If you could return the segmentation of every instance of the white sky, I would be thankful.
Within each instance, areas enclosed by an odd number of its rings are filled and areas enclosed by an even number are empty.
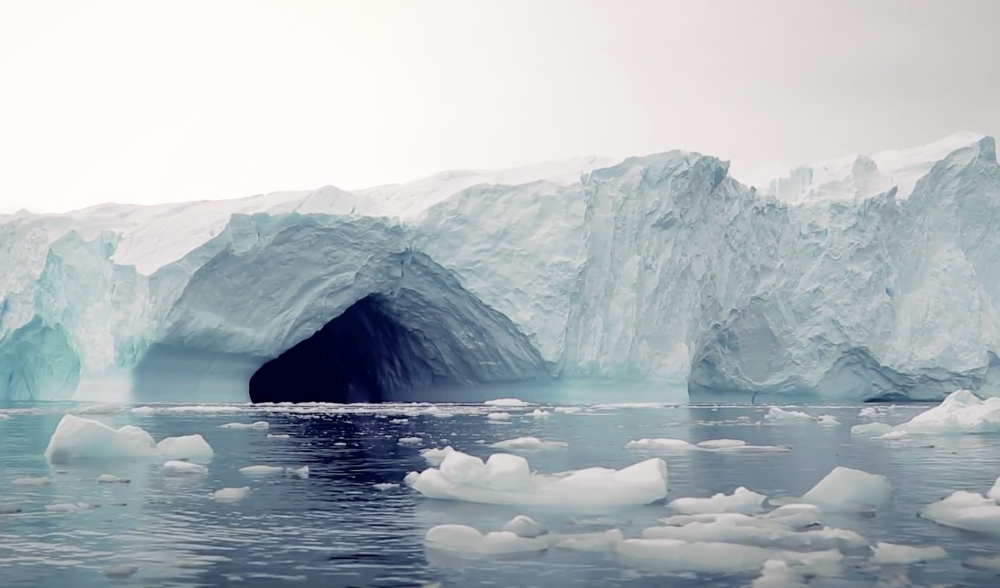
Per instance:
[[[332,184],[347,189],[411,180],[445,169],[506,167],[589,154],[623,157],[679,148],[730,158],[736,175],[773,161],[803,162],[927,143],[962,129],[1000,135],[1000,0],[729,0],[570,0],[438,1],[230,0],[108,1],[0,0],[0,200],[44,210],[62,210],[110,201],[143,203],[238,196]]]

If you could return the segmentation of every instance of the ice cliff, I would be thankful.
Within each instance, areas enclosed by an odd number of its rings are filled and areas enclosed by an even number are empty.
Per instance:
[[[347,193],[334,187],[233,200],[148,206],[109,204],[64,214],[42,215],[21,212],[0,217],[0,400],[139,397],[148,400],[246,399],[250,377],[280,387],[282,377],[260,367],[278,356],[329,362],[330,377],[340,379],[347,400],[430,386],[522,381],[637,380],[704,391],[774,394],[812,394],[835,401],[896,396],[936,400],[959,388],[1000,396],[1000,270],[1000,174],[993,138],[963,133],[924,147],[755,174],[745,185],[730,177],[726,161],[678,151],[615,162],[589,158],[500,172],[448,172],[416,182]]]

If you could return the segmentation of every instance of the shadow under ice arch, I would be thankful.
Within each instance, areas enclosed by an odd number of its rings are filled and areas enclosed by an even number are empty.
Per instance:
[[[167,338],[150,348],[134,370],[132,399],[145,402],[165,398],[188,401],[215,399],[262,402],[370,402],[419,398],[419,391],[439,387],[550,379],[545,362],[531,341],[507,317],[489,307],[460,285],[456,277],[425,254],[391,244],[392,230],[362,230],[347,224],[338,227],[312,226],[301,219],[241,252],[230,247],[200,267],[173,308]],[[279,270],[280,275],[262,273],[260,268]],[[282,342],[271,349],[263,344]]]

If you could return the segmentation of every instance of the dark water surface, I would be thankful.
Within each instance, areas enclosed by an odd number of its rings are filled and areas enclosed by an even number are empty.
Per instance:
[[[163,477],[159,462],[114,460],[50,466],[42,455],[52,431],[68,408],[44,407],[7,411],[8,418],[0,418],[0,502],[20,506],[22,513],[0,515],[0,586],[7,588],[227,586],[487,586],[510,587],[617,586],[749,586],[757,574],[662,574],[628,566],[611,553],[551,549],[541,554],[469,559],[424,550],[423,537],[431,526],[455,522],[491,532],[517,514],[530,515],[553,532],[579,533],[618,528],[631,537],[669,513],[663,504],[598,512],[495,506],[429,500],[404,487],[376,490],[377,483],[400,483],[407,472],[429,467],[417,450],[446,444],[484,458],[493,452],[486,444],[527,435],[570,444],[568,448],[525,453],[534,469],[545,473],[595,466],[619,468],[653,455],[623,449],[628,440],[671,436],[694,442],[720,438],[741,439],[755,445],[791,445],[789,453],[730,453],[688,452],[661,455],[669,465],[670,498],[731,493],[739,485],[772,497],[800,496],[837,465],[887,475],[895,490],[893,505],[871,517],[824,517],[825,524],[859,532],[869,540],[946,548],[950,558],[906,567],[870,566],[867,552],[848,552],[842,577],[813,579],[809,586],[905,587],[910,586],[1000,586],[1000,575],[963,568],[960,561],[971,555],[1000,555],[1000,539],[949,529],[916,517],[917,510],[959,489],[986,492],[1000,474],[1000,436],[916,437],[892,442],[850,436],[861,406],[804,408],[812,415],[833,414],[842,424],[827,427],[814,422],[760,423],[765,411],[759,407],[600,406],[580,413],[531,418],[525,409],[504,408],[513,415],[509,422],[491,422],[482,405],[440,407],[455,416],[438,419],[421,406],[369,407],[222,407],[213,412],[157,406],[152,414],[138,414],[127,408],[114,413],[83,415],[116,427],[134,423],[158,439],[200,432],[216,451],[206,476]],[[311,468],[308,480],[282,476],[248,478],[237,469],[257,464]],[[214,489],[250,486],[246,499],[229,505],[211,500]],[[49,513],[45,505],[84,501],[100,507],[77,512]],[[928,406],[896,406],[884,420],[896,425]],[[101,570],[119,564],[140,567],[129,579],[108,579]],[[222,423],[268,421],[270,430],[223,429]],[[51,476],[49,486],[14,486],[12,481],[27,476]],[[104,473],[132,478],[130,484],[98,484],[95,477]],[[422,437],[423,446],[399,445],[399,437]],[[268,434],[289,434],[289,439],[268,438]]]

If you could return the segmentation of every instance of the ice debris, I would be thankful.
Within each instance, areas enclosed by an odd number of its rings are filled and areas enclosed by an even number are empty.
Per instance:
[[[883,542],[879,542],[872,548],[873,554],[870,560],[874,563],[885,565],[904,565],[924,562],[936,559],[941,559],[948,556],[947,552],[939,546],[921,547],[914,547]]]
[[[450,446],[446,446],[440,449],[434,448],[423,449],[419,452],[429,463],[440,463],[447,455],[455,450]]]
[[[479,458],[457,451],[452,451],[445,456],[438,468],[429,468],[420,473],[412,472],[405,477],[405,483],[416,491],[429,498],[493,504],[530,505],[575,508],[599,508],[647,504],[663,498],[667,491],[667,469],[663,460],[656,458],[647,460],[619,470],[595,467],[548,475],[531,472],[527,461],[523,457],[506,454],[493,454],[485,463]]]
[[[988,433],[1000,432],[1000,397],[991,397],[983,400],[966,390],[958,390],[946,397],[941,404],[915,416],[907,422],[897,426],[896,429],[905,431],[910,434],[943,434]]]
[[[97,483],[112,484],[118,483],[121,484],[127,484],[132,481],[128,478],[124,478],[109,474],[103,474],[97,477]]]
[[[310,475],[310,468],[307,466],[303,466],[298,468],[285,468],[285,475],[289,477],[293,477],[301,479],[308,479]]]
[[[476,529],[465,525],[440,525],[430,529],[425,536],[425,544],[428,548],[471,555],[496,555],[516,553],[544,551],[548,546],[547,542],[537,538],[529,538],[521,537],[510,531],[491,532],[485,535]]]
[[[128,425],[115,429],[96,421],[72,415],[65,415],[55,429],[44,452],[46,457],[52,464],[61,464],[76,460],[138,458],[156,458],[206,460],[212,457],[212,449],[199,434],[167,438],[156,444],[148,432],[139,427]]]
[[[13,480],[12,484],[16,486],[38,486],[51,484],[52,480],[48,477],[21,477]]]
[[[423,439],[419,437],[405,437],[398,439],[397,443],[400,445],[419,445],[423,443]]]
[[[885,476],[845,467],[837,467],[800,498],[801,502],[820,506],[825,511],[841,511],[864,512],[883,507],[891,501],[892,488]]]
[[[548,441],[533,437],[521,437],[519,438],[501,441],[491,444],[490,447],[501,449],[517,451],[516,450],[528,451],[554,449],[563,449],[568,447],[568,443],[556,441]]]
[[[941,525],[969,531],[1000,535],[1000,508],[994,500],[977,493],[964,491],[957,491],[942,500],[924,507],[920,512],[920,516]]]
[[[281,474],[285,471],[285,467],[261,465],[254,465],[245,467],[239,469],[239,472],[245,475],[255,477]]]
[[[506,412],[494,412],[487,414],[487,418],[491,421],[505,421],[510,419],[511,415]]]
[[[486,400],[483,404],[487,406],[514,407],[522,407],[529,406],[529,403],[519,399],[513,398],[499,398],[501,399]]]
[[[501,531],[511,532],[520,537],[529,538],[535,538],[547,534],[547,530],[541,525],[529,517],[522,515],[518,515],[506,523],[501,527]]]
[[[212,496],[213,499],[220,502],[236,502],[241,500],[247,496],[249,492],[249,487],[238,487],[236,488],[225,488],[215,491]]]
[[[777,407],[771,407],[765,415],[764,419],[770,421],[798,421],[813,420],[811,416],[806,413],[800,411],[788,410]]]
[[[709,498],[679,498],[669,503],[667,507],[681,514],[741,513],[746,514],[752,514],[762,511],[766,496],[751,491],[744,487],[738,487],[731,496],[719,493]]]
[[[269,429],[269,423],[265,421],[258,421],[253,423],[242,423],[236,422],[220,425],[219,428],[232,429],[244,429],[265,430]]]
[[[165,463],[162,467],[162,472],[166,475],[197,475],[206,474],[208,470],[205,466],[185,461],[172,460]]]

